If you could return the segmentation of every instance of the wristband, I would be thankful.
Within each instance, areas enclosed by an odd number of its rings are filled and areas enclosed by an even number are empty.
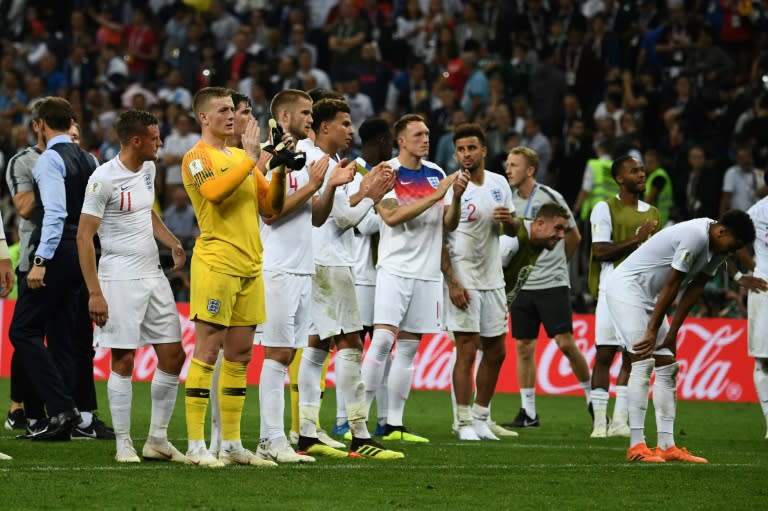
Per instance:
[[[8,248],[7,241],[4,239],[0,239],[0,260],[9,259],[10,259],[9,249]]]
[[[742,272],[738,271],[737,271],[734,276],[733,279],[735,282],[739,282],[745,275]]]

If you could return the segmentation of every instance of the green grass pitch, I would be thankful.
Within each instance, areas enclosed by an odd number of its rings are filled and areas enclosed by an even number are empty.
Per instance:
[[[14,460],[0,462],[0,493],[3,510],[93,509],[300,510],[456,509],[565,510],[647,509],[746,510],[764,509],[768,498],[768,440],[764,439],[764,422],[758,405],[696,402],[679,402],[676,443],[710,459],[709,466],[668,464],[653,467],[625,462],[626,439],[590,440],[590,420],[582,397],[538,397],[537,406],[543,426],[537,430],[523,430],[518,438],[496,442],[460,443],[450,432],[450,396],[441,392],[413,392],[406,409],[406,423],[414,430],[431,438],[430,445],[389,445],[406,453],[405,460],[385,462],[369,460],[319,460],[314,464],[273,468],[229,467],[216,470],[152,461],[128,466],[114,463],[114,442],[89,440],[58,443],[38,443],[16,440],[12,432],[0,429],[0,451],[13,456]],[[138,450],[142,447],[149,421],[149,384],[134,384],[133,438]],[[254,451],[258,441],[258,388],[250,386],[243,423],[243,443]],[[518,395],[499,395],[494,402],[494,418],[501,422],[511,420],[519,407]],[[169,435],[179,450],[186,451],[182,395],[181,391]],[[334,391],[329,391],[323,404],[322,423],[330,429],[335,412]],[[102,417],[109,422],[105,383],[98,383]],[[647,422],[649,445],[656,445],[651,405]],[[8,379],[0,380],[0,396],[8,396]]]

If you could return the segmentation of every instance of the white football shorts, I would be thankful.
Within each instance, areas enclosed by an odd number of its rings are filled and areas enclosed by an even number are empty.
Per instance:
[[[312,301],[312,279],[310,275],[301,275],[279,272],[265,271],[263,273],[265,289],[266,312],[267,320],[263,325],[263,332],[257,336],[258,343],[268,347],[302,348],[307,346],[308,335]]]
[[[467,290],[470,297],[469,305],[466,310],[456,307],[451,301],[449,295],[445,297],[446,321],[447,330],[453,332],[472,333],[479,332],[481,337],[496,337],[505,334],[507,330],[506,315],[506,296],[504,287],[493,290]]]
[[[373,326],[374,313],[375,293],[376,289],[375,285],[356,284],[355,289],[362,326]]]
[[[403,331],[418,334],[437,333],[441,331],[443,322],[442,315],[443,285],[441,281],[431,281],[401,277],[393,275],[383,268],[378,268],[375,301],[374,324],[383,324],[395,326]]]
[[[108,321],[103,327],[96,327],[94,331],[94,346],[98,347],[124,349],[135,349],[150,344],[160,344],[181,342],[181,330],[179,317],[174,297],[169,282],[165,276],[129,280],[101,281],[102,291],[108,305]]]
[[[311,333],[318,335],[322,340],[344,333],[350,333],[362,331],[362,325],[355,290],[354,279],[351,268],[342,266],[336,267],[316,265],[315,273],[312,277],[312,324]]]
[[[596,346],[623,346],[617,335],[607,305],[605,295],[605,291],[600,293],[597,303],[595,314],[595,342]]]
[[[610,318],[618,338],[625,350],[631,353],[635,353],[633,346],[642,340],[645,334],[655,306],[643,295],[633,291],[631,287],[618,280],[618,285],[608,286],[605,292],[606,303]],[[656,341],[656,345],[662,344],[669,330],[669,323],[666,316],[659,327]],[[665,348],[654,351],[654,355],[665,355],[674,356],[670,349]]]

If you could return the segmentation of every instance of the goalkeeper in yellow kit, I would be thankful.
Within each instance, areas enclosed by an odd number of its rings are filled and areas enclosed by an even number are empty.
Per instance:
[[[259,127],[255,119],[250,119],[242,137],[243,149],[226,146],[225,142],[234,132],[234,106],[228,88],[208,87],[197,92],[193,101],[194,113],[201,126],[201,139],[184,157],[182,163],[183,183],[192,203],[200,230],[192,256],[190,317],[195,323],[195,347],[186,382],[185,400],[188,441],[187,463],[212,467],[234,464],[272,466],[276,463],[262,459],[243,447],[240,438],[240,422],[245,399],[247,365],[250,360],[255,327],[266,320],[262,274],[262,247],[259,229],[259,209],[273,215],[282,211],[285,194],[285,176],[282,168],[273,168],[274,177],[269,184],[256,166],[260,153]],[[205,417],[211,390],[211,377],[220,345],[225,351],[218,391],[222,425],[222,443],[217,460],[206,448],[204,432]],[[281,158],[273,158],[273,166]]]

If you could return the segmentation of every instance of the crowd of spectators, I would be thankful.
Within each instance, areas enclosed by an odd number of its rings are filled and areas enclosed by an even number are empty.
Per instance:
[[[103,162],[115,155],[118,147],[111,127],[120,109],[133,107],[149,110],[159,118],[165,147],[158,165],[158,203],[189,248],[196,232],[186,197],[180,192],[180,158],[197,139],[197,127],[190,113],[192,95],[201,87],[220,84],[252,97],[255,117],[266,126],[271,96],[286,88],[332,88],[344,94],[355,126],[374,114],[393,121],[404,113],[422,113],[429,121],[432,159],[450,173],[458,168],[451,140],[452,127],[465,121],[479,122],[488,133],[488,169],[502,174],[505,151],[520,144],[534,148],[542,158],[537,180],[555,187],[575,207],[587,165],[601,147],[607,158],[632,152],[665,169],[672,184],[671,222],[702,216],[716,217],[730,206],[745,209],[766,193],[762,170],[768,163],[768,0],[229,0],[37,1],[13,0],[1,2],[0,167],[15,153],[32,144],[28,107],[43,95],[66,97],[76,109],[84,146]],[[2,199],[7,232],[13,230],[14,217],[6,189]]]

